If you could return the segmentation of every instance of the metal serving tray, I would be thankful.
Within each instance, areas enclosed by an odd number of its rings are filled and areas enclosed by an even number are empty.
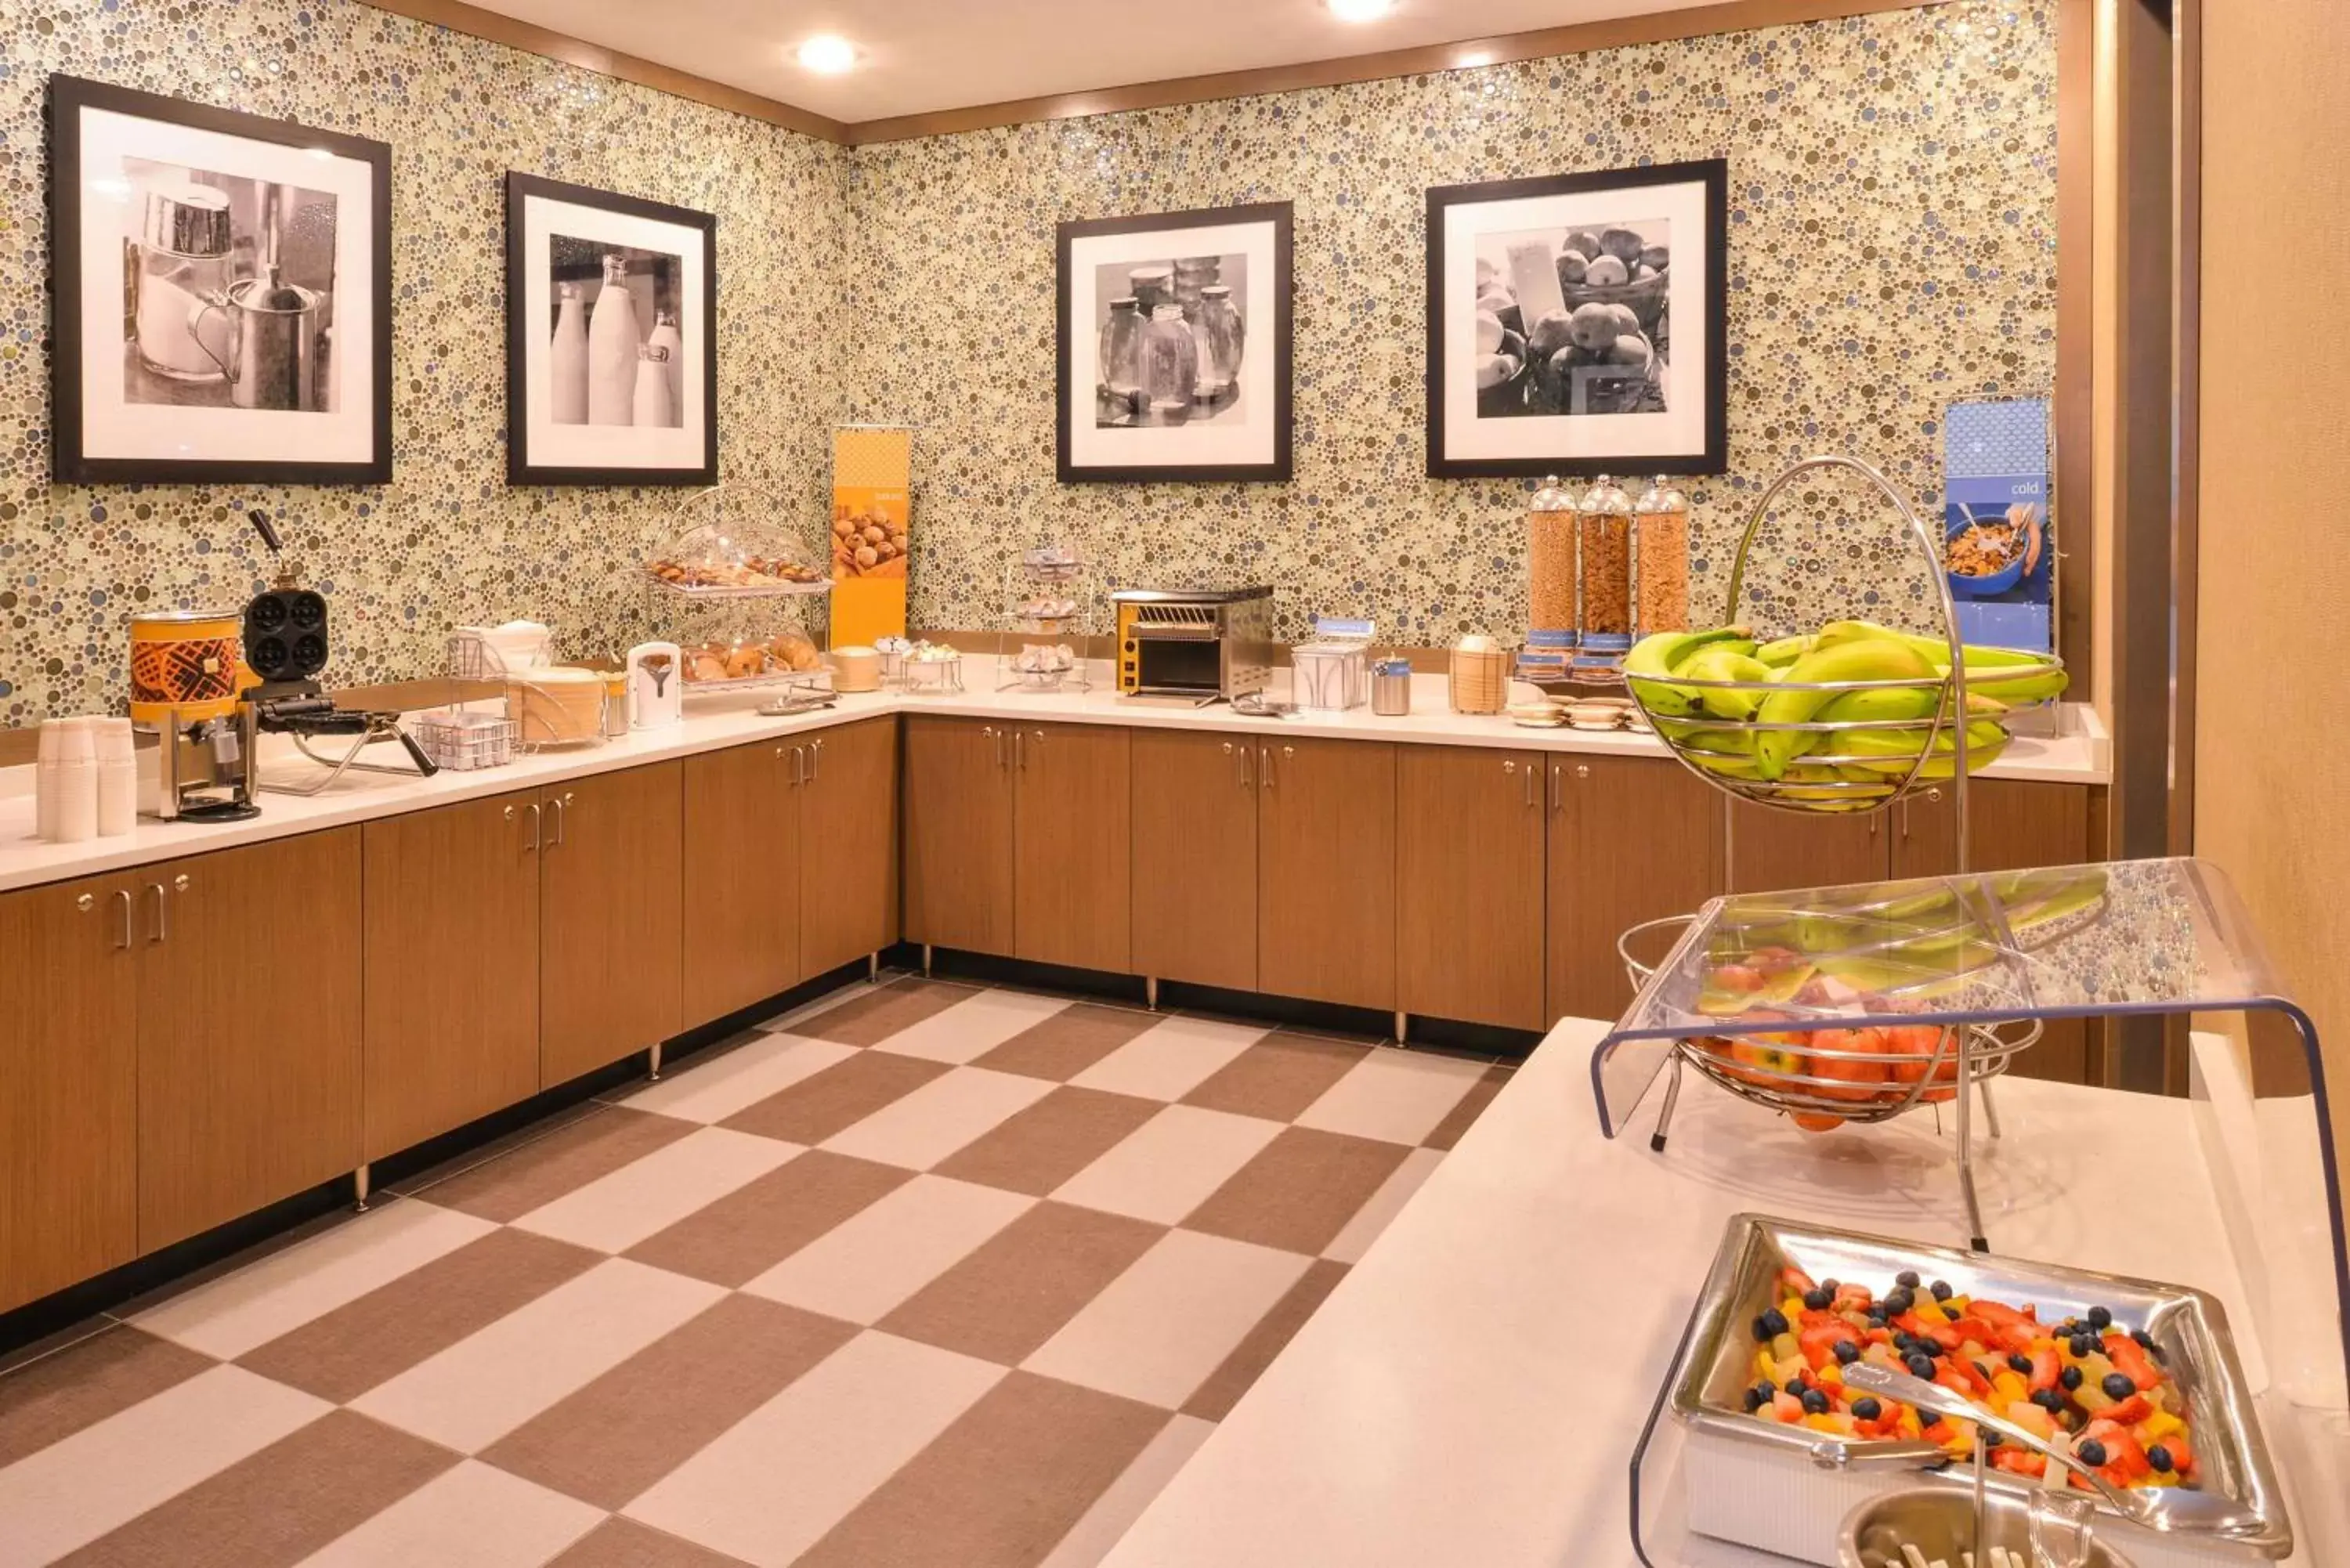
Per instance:
[[[1891,1447],[1886,1440],[1855,1441],[1744,1415],[1737,1401],[1752,1381],[1753,1316],[1776,1301],[1776,1275],[1790,1263],[1815,1279],[1835,1278],[1883,1291],[1902,1269],[1948,1281],[1958,1293],[2036,1305],[2048,1322],[2104,1304],[2124,1327],[2147,1329],[2186,1401],[2202,1487],[2241,1505],[2256,1522],[2229,1535],[2161,1537],[2182,1547],[2199,1541],[2232,1559],[2289,1556],[2293,1539],[2275,1467],[2262,1437],[2222,1305],[2213,1296],[2191,1288],[1807,1225],[1753,1213],[1731,1218],[1701,1295],[1669,1397],[1669,1407],[1693,1441],[1721,1439],[1782,1454],[1789,1466],[1811,1471],[1817,1449],[1843,1449],[1851,1464],[1866,1464],[1869,1450]],[[2149,1538],[2099,1502],[2100,1531],[2134,1556]],[[2038,1483],[1994,1470],[1987,1483],[2022,1497]],[[1955,1467],[1944,1478],[1953,1486],[1961,1480]]]

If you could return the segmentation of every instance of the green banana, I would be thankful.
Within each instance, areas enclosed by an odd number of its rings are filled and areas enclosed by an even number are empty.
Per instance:
[[[1964,644],[1963,651],[1969,686],[1988,688],[1987,694],[2011,706],[2040,701],[2062,694],[2070,680],[2064,669],[2038,670],[2049,662],[2045,654],[1992,645]],[[1829,622],[1816,637],[1822,648],[1877,638],[1907,644],[1947,673],[1950,662],[1948,639],[1902,632],[1866,620]],[[2033,673],[2002,677],[2000,670],[2021,669]]]
[[[1752,778],[1757,775],[1752,758],[1756,732],[1748,729],[1702,729],[1693,728],[1682,738],[1683,754],[1700,768],[1729,777]]]
[[[1723,642],[1704,647],[1676,669],[1676,675],[1695,680],[1767,683],[1774,674],[1770,668],[1740,649],[1739,642]],[[1715,718],[1742,722],[1752,718],[1765,693],[1759,691],[1705,687],[1696,689],[1701,708]]]
[[[1821,722],[1896,723],[1924,719],[1934,713],[1941,702],[1941,692],[1933,686],[1871,688],[1838,695],[1821,708],[1815,717]]]
[[[1780,639],[1762,644],[1755,651],[1754,656],[1762,662],[1774,668],[1783,668],[1792,664],[1804,654],[1813,651],[1816,643],[1816,639],[1807,634]]]
[[[1870,638],[1820,647],[1788,668],[1784,679],[1788,686],[1861,680],[1933,680],[1933,668],[1918,651],[1893,639]],[[1783,689],[1767,695],[1757,711],[1757,719],[1766,724],[1807,722],[1841,692]],[[1823,737],[1817,732],[1770,729],[1761,733],[1756,749],[1757,767],[1763,779],[1778,779],[1793,758],[1814,747]]]
[[[1623,665],[1628,683],[1634,684],[1636,695],[1651,715],[1676,717],[1693,714],[1699,706],[1696,691],[1660,683],[1656,678],[1670,676],[1700,649],[1717,643],[1743,642],[1743,652],[1752,651],[1751,633],[1745,627],[1732,626],[1704,630],[1659,632],[1639,639],[1627,653]]]
[[[1877,729],[1841,732],[1834,739],[1838,753],[1856,758],[1856,765],[1896,775],[1906,774],[1925,746],[1926,732]],[[1978,771],[1997,758],[2011,740],[2005,729],[1991,720],[1973,720],[1968,727],[1970,771]],[[1947,779],[1954,774],[1956,738],[1947,730],[1935,732],[1933,753],[1919,772],[1920,778]]]

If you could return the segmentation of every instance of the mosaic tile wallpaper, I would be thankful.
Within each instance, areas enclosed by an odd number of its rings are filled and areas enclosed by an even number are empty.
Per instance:
[[[827,430],[839,418],[918,422],[913,618],[925,627],[995,625],[1006,554],[1046,535],[1077,539],[1128,581],[1260,577],[1278,585],[1284,633],[1319,611],[1375,616],[1384,635],[1416,643],[1523,628],[1523,485],[1422,478],[1422,193],[1426,185],[1726,154],[1732,160],[1731,474],[1697,483],[1695,608],[1712,614],[1746,495],[1792,456],[1825,449],[1866,454],[1930,505],[1938,484],[1940,408],[1951,399],[2043,394],[2054,372],[2055,49],[2051,0],[1991,0],[1400,80],[847,150],[342,0],[18,0],[0,11],[0,726],[119,703],[125,617],[138,604],[236,603],[266,571],[241,513],[266,506],[336,607],[339,683],[433,672],[450,625],[527,613],[553,621],[573,656],[635,641],[652,612],[627,570],[669,532],[677,497],[657,491],[507,489],[503,479],[502,175],[509,167],[713,211],[720,214],[722,468],[729,480],[777,485],[779,513],[814,532],[826,516]],[[396,483],[376,489],[52,488],[47,482],[44,80],[56,68],[389,140],[395,151]],[[1053,477],[1053,243],[1057,220],[1286,198],[1297,206],[1297,479],[1287,486],[1059,487]],[[1835,485],[1801,495],[1749,573],[1760,621],[1914,613],[1927,579],[1903,561],[1883,520]]]
[[[1424,478],[1424,188],[1432,185],[1726,155],[1731,165],[1730,473],[1695,486],[1693,614],[1714,617],[1750,495],[1792,458],[1826,450],[1867,456],[1938,516],[1941,408],[1957,399],[2045,394],[2054,376],[2054,7],[2043,0],[1961,0],[1943,6],[1419,78],[867,147],[849,164],[847,383],[854,417],[919,421],[913,613],[921,625],[995,625],[1004,552],[1050,534],[1081,539],[1120,577],[1149,584],[1256,577],[1277,586],[1282,631],[1297,635],[1315,612],[1375,617],[1384,637],[1436,644],[1469,629],[1523,630],[1523,483]],[[1282,199],[1295,202],[1296,480],[1290,486],[1057,486],[1054,470],[1054,245],[1057,221]],[[1928,579],[1897,546],[1891,512],[1835,480],[1785,509],[1791,525],[1767,534],[1748,577],[1761,622],[1916,613]]]
[[[799,527],[820,529],[828,504],[828,431],[837,403],[827,346],[843,216],[843,150],[734,115],[342,0],[12,0],[0,9],[0,726],[120,705],[127,617],[134,605],[241,604],[268,569],[242,514],[265,506],[334,607],[337,649],[328,678],[341,684],[437,672],[450,626],[531,613],[556,626],[567,655],[588,655],[639,639],[649,607],[623,573],[668,534],[678,493],[655,490],[509,490],[504,477],[503,175],[512,168],[718,213],[722,474],[779,484]],[[44,93],[53,69],[388,140],[394,154],[395,483],[383,488],[50,487],[48,478]]]

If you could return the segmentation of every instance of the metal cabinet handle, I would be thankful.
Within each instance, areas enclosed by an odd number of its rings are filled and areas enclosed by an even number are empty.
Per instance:
[[[1024,771],[1025,765],[1024,751],[1025,731],[1014,730],[1013,733],[1013,748],[1015,771]]]
[[[91,913],[95,909],[96,900],[94,894],[84,893],[78,896],[75,902],[78,910],[85,914]]]
[[[795,746],[776,748],[778,758],[788,756],[791,763],[790,784],[795,788],[803,780],[803,760],[801,748]]]
[[[147,885],[153,897],[153,917],[151,926],[149,939],[151,945],[161,943],[168,940],[167,890],[162,883],[157,882]]]
[[[1536,776],[1539,770],[1539,764],[1529,759],[1523,771],[1523,803],[1528,809],[1539,808]]]
[[[504,807],[503,814],[504,820],[510,822],[515,820],[515,808],[512,805],[508,805]]]
[[[1503,765],[1505,774],[1514,775],[1518,767],[1514,759],[1505,759]]]
[[[1259,746],[1258,751],[1259,773],[1262,787],[1267,790],[1274,789],[1276,782],[1270,747]]]
[[[821,756],[824,742],[820,738],[812,742],[809,749],[807,771],[806,777],[806,783],[814,784],[819,775]]]
[[[551,799],[549,804],[555,813],[554,823],[554,836],[549,847],[559,847],[565,843],[567,816],[567,808],[574,797],[574,792],[567,792],[561,795]]]
[[[525,809],[528,812],[531,827],[531,836],[525,853],[538,851],[542,846],[541,833],[542,813],[540,805],[536,802],[526,803]]]
[[[1284,759],[1295,758],[1295,747],[1291,745],[1284,745],[1282,750],[1282,753]]]
[[[1240,788],[1245,791],[1253,786],[1250,762],[1252,747],[1244,742],[1234,748],[1228,745],[1227,749],[1234,751],[1237,754]]]
[[[134,946],[132,897],[129,889],[117,889],[115,896],[120,901],[121,919],[120,937],[118,948],[126,950]]]
[[[1549,766],[1547,785],[1549,808],[1554,815],[1561,809],[1563,790],[1563,765],[1554,763]]]

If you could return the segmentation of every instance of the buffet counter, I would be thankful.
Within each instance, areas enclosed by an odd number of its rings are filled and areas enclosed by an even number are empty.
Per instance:
[[[1112,1552],[1105,1568],[1288,1568],[1292,1565],[1631,1568],[1629,1461],[1730,1217],[1753,1211],[1939,1245],[1963,1245],[1951,1140],[1926,1115],[1824,1137],[1700,1084],[1682,1096],[1667,1153],[1648,1149],[1649,1107],[1617,1142],[1601,1137],[1593,1102],[1590,1057],[1607,1025],[1572,1018],[1558,1024],[1373,1247]],[[2162,1099],[2015,1079],[1997,1087],[2005,1137],[1981,1145],[1976,1160],[1992,1247],[2000,1253],[2193,1284],[2221,1297],[2287,1490],[2301,1564],[2350,1563],[2350,1514],[2340,1486],[2350,1428],[2340,1410],[2300,1411],[2278,1396],[2231,1241],[2251,1231],[2214,1167],[2258,1158],[2230,1142],[2228,1043],[2197,1035],[2197,1099]],[[1786,1562],[1680,1527],[1679,1475],[1669,1460],[1645,1469],[1647,1542],[1653,1563],[1746,1568]],[[2156,1148],[2170,1180],[2134,1179]]]
[[[971,718],[1506,749],[1663,759],[1667,749],[1650,733],[1523,728],[1505,718],[1461,715],[1447,711],[1442,677],[1415,676],[1412,714],[1383,719],[1362,708],[1341,714],[1296,714],[1284,719],[1246,716],[1225,705],[1175,707],[1123,699],[1105,686],[1072,693],[993,692],[992,660],[967,657],[963,674],[972,690],[949,693],[844,695],[834,708],[787,718],[761,717],[759,695],[695,698],[676,728],[637,732],[604,744],[540,752],[498,768],[419,778],[353,772],[314,797],[266,792],[259,818],[226,824],[164,823],[142,816],[130,835],[59,846],[35,839],[32,767],[0,769],[0,892],[561,782],[768,739],[782,739],[893,711],[944,713]],[[2058,709],[2052,736],[2020,735],[1982,777],[2102,785],[2109,775],[2109,742],[2085,704]],[[299,785],[323,774],[278,737],[265,737],[264,776]],[[398,748],[372,747],[369,760],[389,760]]]

